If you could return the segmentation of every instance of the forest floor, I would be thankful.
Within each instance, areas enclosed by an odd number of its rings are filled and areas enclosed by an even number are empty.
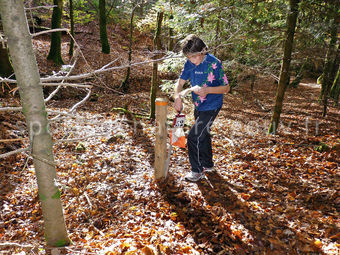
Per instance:
[[[68,254],[305,254],[340,254],[340,224],[339,220],[340,200],[339,173],[340,109],[330,106],[326,118],[322,117],[322,106],[318,104],[319,88],[303,84],[297,88],[287,90],[279,129],[276,135],[266,135],[274,102],[276,86],[271,78],[259,77],[252,92],[248,82],[240,83],[233,93],[225,96],[224,105],[212,128],[214,156],[216,171],[197,183],[187,183],[183,177],[190,169],[186,150],[175,147],[170,160],[169,176],[165,182],[156,182],[153,177],[155,122],[144,118],[136,118],[113,111],[113,107],[127,107],[129,111],[144,114],[148,112],[151,71],[151,64],[132,68],[130,89],[127,94],[117,93],[125,72],[120,71],[102,75],[91,81],[96,87],[95,95],[77,110],[73,117],[66,116],[50,123],[54,140],[88,137],[82,141],[56,143],[54,147],[59,186],[61,190],[66,222],[72,244],[61,252]],[[0,254],[45,254],[42,214],[39,201],[35,173],[31,160],[24,152],[1,160],[0,183]],[[75,72],[80,73],[98,68],[116,59],[115,65],[122,65],[127,57],[127,32],[117,26],[111,28],[115,35],[110,38],[112,49],[111,55],[100,54],[99,36],[95,26],[80,27],[76,38],[88,63],[79,60]],[[0,112],[0,139],[17,139],[25,134],[24,118],[20,113],[6,114]],[[85,95],[83,91],[67,89],[48,104],[48,108],[60,112],[65,112]],[[55,67],[46,61],[49,45],[47,35],[33,39],[41,75],[49,75]],[[144,35],[138,35],[135,44],[133,61],[145,61],[150,54],[151,39]],[[26,140],[0,143],[1,153],[28,145]],[[13,96],[7,92],[7,96],[1,99],[2,106],[19,106],[18,95]],[[193,109],[188,97],[185,109],[188,127],[193,121],[192,115]],[[64,59],[68,62],[66,41],[63,45]],[[168,118],[173,118],[176,112],[169,107]],[[313,85],[316,81],[305,81]]]

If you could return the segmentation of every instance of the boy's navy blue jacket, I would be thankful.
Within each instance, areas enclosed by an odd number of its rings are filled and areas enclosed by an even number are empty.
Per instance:
[[[201,64],[197,66],[187,60],[185,64],[182,72],[180,78],[184,80],[190,80],[192,88],[197,85],[201,87],[210,87],[223,86],[228,84],[227,78],[225,74],[220,60],[219,60],[214,56],[208,53],[205,57]],[[202,111],[214,110],[222,107],[223,101],[223,94],[208,94],[205,98],[201,97],[194,93],[192,94],[193,101],[197,110]]]

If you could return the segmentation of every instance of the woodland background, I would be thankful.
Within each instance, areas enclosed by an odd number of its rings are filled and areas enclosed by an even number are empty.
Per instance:
[[[101,0],[45,1],[24,1],[33,47],[41,78],[47,78],[43,90],[52,135],[58,188],[63,209],[63,218],[71,244],[67,241],[52,246],[46,238],[41,199],[31,152],[29,139],[30,135],[24,115],[20,111],[20,98],[7,49],[6,36],[1,27],[0,75],[1,79],[0,104],[0,207],[0,251],[5,254],[43,254],[59,252],[69,254],[339,254],[339,210],[340,128],[338,99],[339,95],[339,2],[306,0],[297,1],[271,0],[210,1],[206,0],[174,1],[143,1]],[[214,152],[217,171],[197,184],[184,182],[183,177],[190,169],[185,149],[175,148],[170,159],[170,171],[166,181],[156,181],[153,176],[154,148],[156,126],[152,104],[155,97],[167,97],[172,102],[173,87],[185,60],[180,51],[180,41],[189,33],[199,34],[210,47],[210,51],[222,61],[232,88],[213,127]],[[289,73],[284,85],[284,96],[280,121],[275,132],[268,132],[277,103],[277,93],[280,81],[290,8],[296,2],[298,9]],[[191,125],[193,108],[189,97],[185,101],[187,120],[186,132]],[[58,16],[58,5],[62,11],[60,22],[52,22],[52,16]],[[169,126],[176,112],[169,106]],[[52,34],[47,32],[50,28],[68,28]],[[77,79],[67,80],[68,76],[80,75]]]

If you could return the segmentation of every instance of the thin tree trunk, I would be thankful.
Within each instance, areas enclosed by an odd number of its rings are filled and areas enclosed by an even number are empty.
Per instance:
[[[133,34],[133,24],[134,16],[136,8],[136,4],[133,8],[130,19],[130,29],[129,46],[129,54],[128,58],[129,64],[131,64],[132,58],[132,52]],[[131,70],[131,69],[130,65],[127,69],[126,77],[122,83],[121,87],[125,93],[126,92],[127,92],[129,88],[129,78]]]
[[[100,35],[100,39],[102,47],[102,52],[106,54],[109,54],[110,52],[110,46],[108,41],[107,30],[106,11],[106,1],[104,0],[99,0],[99,17]]]
[[[268,131],[269,134],[273,133],[275,134],[278,127],[284,99],[284,95],[289,81],[289,71],[293,46],[294,37],[297,17],[298,15],[298,8],[299,0],[290,0],[289,2],[290,8],[289,13],[287,17],[287,26],[286,39],[284,45],[284,52],[282,64],[280,73],[279,82],[276,94],[274,110],[273,113]]]
[[[144,15],[144,0],[140,0],[140,16],[143,17]]]
[[[293,88],[297,88],[299,84],[303,78],[305,67],[306,69],[306,65],[309,61],[309,58],[307,57],[304,62],[301,66],[294,79],[290,84],[289,82],[289,87]]]
[[[158,89],[159,85],[158,70],[158,64],[159,63],[155,62],[153,64],[153,68],[151,84],[150,105],[150,117],[151,119],[155,119],[155,102]],[[154,51],[156,51],[156,52],[161,50],[161,40],[160,36],[161,34],[161,30],[164,13],[165,12],[158,12],[157,15],[157,26],[156,31],[153,42]]]
[[[332,97],[334,101],[334,105],[337,106],[338,104],[340,92],[340,67],[338,67],[338,70],[335,78],[330,92],[330,96]]]
[[[169,27],[169,38],[168,49],[169,51],[173,51],[174,49],[174,44],[175,46],[174,39],[174,31],[172,27]],[[171,19],[171,16],[170,17]]]
[[[51,42],[50,51],[48,56],[47,59],[52,60],[55,64],[59,65],[63,65],[64,63],[61,54],[61,32],[54,32],[52,33],[51,34]],[[52,22],[51,28],[54,29],[61,28],[62,15],[63,5],[63,0],[54,0],[53,2],[57,7],[53,7]]]
[[[9,77],[14,73],[12,65],[9,58],[8,49],[6,44],[4,43],[0,43],[0,77],[5,78]],[[1,22],[1,16],[0,18],[0,31],[4,30],[3,29]]]
[[[169,35],[168,48],[169,51],[173,51],[174,49],[174,30],[172,26],[172,24],[169,24]],[[170,10],[169,23],[173,20],[174,19],[172,7],[172,1],[170,0],[169,4],[170,6]]]
[[[221,21],[220,23],[221,17],[222,1],[219,1],[219,6],[218,10],[219,8],[218,18],[216,23],[215,40],[215,45],[214,54],[216,57],[217,53],[217,49],[219,44],[220,38],[220,33]]]
[[[71,38],[70,42],[69,55],[72,56],[73,56],[74,46],[74,39],[73,41],[74,35],[74,13],[73,0],[69,0],[70,16],[70,22],[71,30],[70,32],[73,38]]]
[[[327,112],[327,109],[329,94],[333,82],[332,75],[332,67],[334,70],[334,74],[335,72],[336,58],[337,52],[336,48],[337,34],[337,28],[336,13],[334,10],[330,10],[333,12],[331,16],[332,16],[332,21],[330,35],[331,33],[331,38],[327,52],[326,56],[324,69],[323,74],[321,93],[320,97],[322,98],[323,107],[323,111],[322,116],[325,117]]]
[[[11,64],[9,58],[7,47],[2,47],[2,45],[4,44],[0,43],[0,77],[4,77],[2,78],[9,77],[14,72]]]
[[[70,240],[68,236],[65,224],[60,196],[60,192],[56,184],[56,169],[54,161],[52,137],[49,131],[48,124],[47,113],[45,107],[42,86],[39,85],[40,81],[39,73],[33,49],[31,38],[29,31],[22,0],[0,0],[0,9],[4,30],[8,40],[8,44],[13,66],[17,80],[23,111],[25,116],[29,134],[31,154],[33,161],[37,178],[38,187],[44,221],[46,242],[50,246],[64,246],[70,244]]]

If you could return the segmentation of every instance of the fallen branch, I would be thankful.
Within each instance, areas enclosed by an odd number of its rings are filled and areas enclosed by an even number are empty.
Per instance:
[[[93,207],[91,202],[88,196],[86,190],[83,194],[85,197],[90,207],[90,209],[91,211]]]
[[[50,114],[54,114],[67,116],[73,118],[80,119],[84,119],[84,117],[75,116],[75,115],[71,113],[56,111],[52,110],[48,110],[46,111]],[[56,119],[52,119],[49,121],[53,121]]]
[[[116,108],[112,108],[111,111],[116,111],[121,112],[125,114],[129,114],[131,116],[135,118],[135,117],[140,118],[147,118],[150,116],[141,114],[134,113],[125,108],[118,107]]]
[[[268,112],[272,110],[270,108],[266,109],[262,104],[259,99],[256,98],[254,101],[255,104],[260,108],[262,112]]]
[[[93,88],[93,85],[80,84],[72,83],[41,83],[42,86],[56,86],[67,87],[71,87],[88,88]]]
[[[91,89],[87,89],[88,91],[87,95],[79,102],[74,105],[69,111],[70,114],[72,114],[76,109],[77,108],[84,103],[85,103],[90,96],[91,94]],[[50,120],[53,121],[54,121],[60,117],[60,115],[58,115],[52,119]]]
[[[71,139],[63,139],[57,140],[53,143],[55,144],[65,142],[74,142],[82,140],[84,140],[95,137],[106,136],[110,134],[108,133],[102,133],[100,134],[92,135],[84,137],[75,138]],[[28,146],[27,148],[23,148],[12,151],[7,153],[1,154],[0,153],[0,158],[5,158],[10,156],[16,154],[27,151],[29,151],[30,148]]]
[[[22,149],[18,149],[7,153],[1,154],[0,153],[0,158],[5,158],[15,154],[21,153],[27,151],[29,151],[29,148],[20,148]]]
[[[26,7],[23,9],[28,10],[43,9],[50,9],[58,6],[56,5],[51,5],[49,6],[44,6],[30,7]]]
[[[85,140],[90,138],[97,137],[106,136],[110,134],[108,133],[100,133],[100,134],[85,136],[86,137],[81,137],[69,139],[64,139],[56,140],[54,144],[60,143],[63,142],[74,142],[82,140]]]
[[[44,100],[46,104],[50,99],[51,99],[57,94],[61,87],[61,84],[59,84],[59,86],[45,99]],[[76,58],[73,65],[72,65],[70,69],[66,75],[67,76],[69,76],[71,72],[72,72],[76,65],[76,63],[78,59],[79,58]],[[61,83],[64,84],[64,80],[62,80]]]
[[[27,138],[17,138],[15,139],[0,139],[0,143],[3,142],[1,143],[13,142],[25,140],[29,139]]]
[[[22,107],[2,107],[4,108],[0,108],[0,112],[7,111],[21,111],[22,109]],[[63,115],[71,117],[75,118],[73,117],[75,116],[69,113],[61,112],[47,109],[48,114],[49,113]],[[79,118],[78,116],[77,118]]]
[[[165,57],[157,59],[139,62],[129,64],[125,65],[112,67],[108,68],[102,68],[83,74],[70,76],[66,77],[60,76],[56,77],[52,76],[43,78],[40,78],[41,82],[57,81],[68,80],[76,80],[88,78],[95,75],[110,71],[116,70],[125,69],[129,67],[148,64],[156,62],[160,62],[167,59],[174,58],[179,58],[179,56],[168,56],[170,57]],[[15,83],[17,83],[17,81],[13,79],[4,78],[0,77],[0,82]]]
[[[11,247],[26,248],[33,248],[36,246],[22,244],[14,243],[7,242],[5,243],[0,243],[0,247],[2,248],[5,247]]]
[[[85,103],[86,100],[90,97],[91,93],[91,89],[88,89],[88,93],[81,101],[77,103],[71,108],[69,112],[71,113],[82,104]]]
[[[22,109],[22,107],[2,107],[1,109],[0,107],[0,112],[3,111],[21,111]]]
[[[39,35],[53,32],[60,32],[64,31],[68,33],[69,33],[69,29],[65,28],[60,28],[56,29],[52,29],[44,31],[43,31],[36,33],[31,34],[32,37],[39,36]]]
[[[8,40],[4,38],[1,32],[0,33],[0,41],[2,44],[2,48],[5,48],[6,47],[5,44],[7,41]]]
[[[95,226],[93,221],[91,217],[88,218],[92,226],[101,236],[105,236],[105,234]],[[88,196],[86,190],[83,194],[85,197],[90,207],[90,210],[92,210],[93,206]]]

